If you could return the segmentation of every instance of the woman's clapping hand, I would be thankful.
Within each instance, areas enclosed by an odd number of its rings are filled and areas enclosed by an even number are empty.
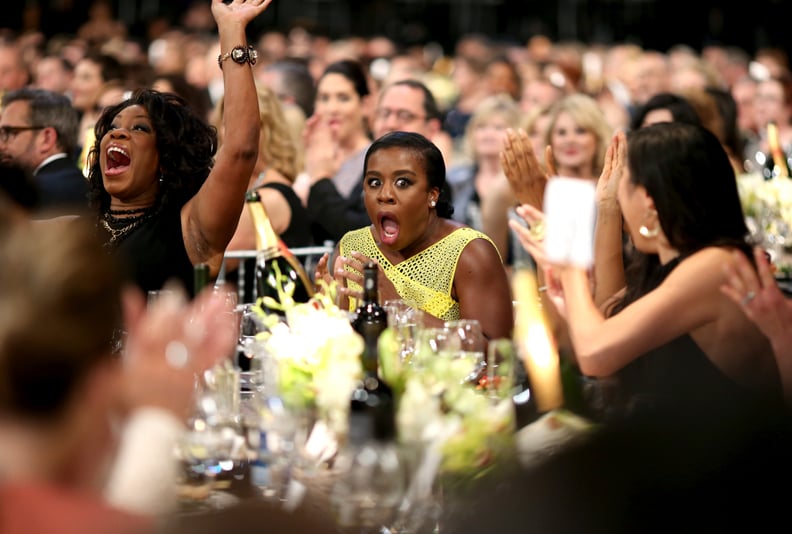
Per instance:
[[[548,172],[551,176],[556,172],[552,165],[551,146],[546,147],[547,174],[534,153],[530,139],[523,129],[518,130],[508,129],[501,156],[501,165],[515,195],[520,204],[528,204],[541,210],[543,203],[544,191],[548,178]]]

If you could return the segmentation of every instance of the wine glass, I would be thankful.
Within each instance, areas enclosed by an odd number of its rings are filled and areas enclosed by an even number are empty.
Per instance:
[[[393,330],[400,347],[400,356],[403,362],[409,362],[415,351],[416,337],[417,330],[424,325],[424,312],[421,310],[412,306],[406,301],[402,299],[392,299],[385,302],[384,307],[387,313],[388,323],[388,327]]]
[[[485,355],[486,341],[483,335],[479,321],[472,319],[459,319],[461,320],[446,321],[444,327],[447,332],[445,339],[445,348],[440,352],[456,361],[455,366],[460,372],[466,371],[461,381],[476,383],[482,375],[486,367]]]

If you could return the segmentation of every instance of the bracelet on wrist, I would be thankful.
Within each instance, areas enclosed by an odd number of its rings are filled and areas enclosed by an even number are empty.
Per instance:
[[[246,63],[252,66],[256,64],[259,55],[252,45],[238,45],[228,52],[222,53],[218,56],[218,64],[221,70],[223,69],[223,63],[228,59],[230,59],[236,63],[242,65]]]

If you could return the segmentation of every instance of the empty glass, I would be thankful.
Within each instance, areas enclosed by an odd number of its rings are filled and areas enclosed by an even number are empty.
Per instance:
[[[477,320],[467,319],[458,320],[445,322],[446,335],[444,339],[445,346],[439,351],[447,357],[451,357],[455,362],[454,366],[460,374],[464,372],[461,379],[467,382],[478,382],[486,367],[485,355],[486,347],[486,340],[483,335],[480,324]]]
[[[424,312],[421,310],[410,305],[407,301],[400,299],[387,300],[383,306],[387,313],[388,319],[388,327],[392,329],[400,346],[400,354],[402,361],[408,362],[411,358],[415,351],[416,341],[416,334],[419,328],[423,327],[424,323]]]

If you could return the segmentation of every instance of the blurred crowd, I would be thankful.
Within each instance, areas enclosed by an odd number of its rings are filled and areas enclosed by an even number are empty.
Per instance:
[[[509,257],[504,213],[482,218],[491,197],[496,206],[504,205],[503,176],[497,158],[506,128],[525,128],[541,155],[548,144],[558,173],[598,177],[607,143],[614,131],[634,129],[652,119],[652,109],[671,109],[668,98],[682,98],[700,122],[717,135],[727,149],[738,173],[761,170],[767,158],[766,124],[771,121],[777,123],[782,147],[792,150],[792,79],[785,50],[768,48],[751,52],[727,45],[711,45],[697,51],[682,43],[664,51],[643,49],[640,45],[623,43],[589,45],[579,42],[555,42],[539,34],[524,43],[505,44],[482,35],[461,35],[453,50],[445,51],[435,44],[405,47],[384,36],[349,36],[333,40],[297,26],[287,31],[271,30],[249,37],[259,54],[253,70],[256,83],[270,88],[282,108],[294,141],[294,188],[305,204],[311,184],[305,159],[306,123],[316,111],[337,115],[340,126],[334,140],[349,157],[365,145],[375,138],[379,91],[389,83],[406,78],[419,80],[430,90],[438,106],[440,126],[431,138],[444,152],[456,218],[488,233]],[[207,3],[196,2],[184,13],[179,24],[152,23],[145,37],[130,34],[104,0],[95,1],[76,34],[45,38],[43,34],[4,28],[0,42],[0,91],[5,93],[29,86],[67,96],[77,113],[79,124],[74,146],[68,150],[83,170],[93,138],[93,127],[101,111],[141,86],[179,94],[208,122],[223,100],[222,71],[216,66],[220,48]],[[355,60],[365,73],[365,91],[350,96],[355,104],[343,109],[323,96],[318,83],[327,66],[341,60]],[[558,132],[579,128],[595,134],[595,147],[589,152],[564,146],[576,142]],[[557,125],[552,119],[564,105],[574,109],[570,125]],[[393,115],[388,129],[402,129],[411,112]],[[4,144],[0,148],[5,159],[22,159]],[[340,235],[315,233],[313,241],[336,240]],[[351,188],[336,181],[343,197],[351,194]],[[335,176],[344,161],[325,171]],[[589,159],[584,166],[573,158]],[[567,98],[577,94],[577,104]]]
[[[543,286],[569,313],[561,345],[573,346],[584,374],[604,379],[627,368],[640,402],[648,392],[663,400],[722,401],[715,391],[737,403],[742,386],[779,399],[783,388],[789,401],[792,382],[786,339],[789,309],[760,250],[750,260],[746,226],[732,175],[772,172],[772,149],[792,156],[792,76],[786,51],[775,48],[748,51],[723,44],[697,50],[683,44],[659,52],[628,43],[555,42],[541,34],[515,45],[477,34],[462,35],[450,51],[433,44],[405,46],[384,36],[329,38],[302,26],[250,35],[247,24],[268,7],[269,0],[196,1],[173,26],[158,20],[145,36],[131,35],[104,0],[96,0],[76,34],[51,37],[6,27],[0,33],[0,256],[19,279],[4,277],[0,342],[0,426],[0,479],[21,474],[45,457],[53,469],[42,475],[79,488],[110,478],[103,494],[125,513],[100,506],[89,514],[131,533],[152,527],[147,516],[173,510],[173,502],[133,484],[159,468],[139,459],[126,465],[150,465],[139,474],[113,470],[80,444],[121,445],[120,459],[158,423],[177,435],[196,374],[234,350],[227,304],[200,297],[189,307],[184,297],[144,315],[142,295],[126,295],[116,260],[120,257],[143,290],[157,290],[175,276],[190,294],[193,265],[207,263],[212,275],[236,283],[244,273],[223,257],[226,251],[255,249],[255,231],[242,203],[246,192],[258,191],[274,230],[288,248],[328,244],[342,264],[323,257],[314,276],[360,282],[361,249],[383,266],[406,264],[455,233],[459,251],[439,250],[411,272],[385,276],[390,297],[425,273],[447,267],[442,287],[424,291],[448,306],[435,319],[475,318],[488,338],[509,337],[514,323],[507,269],[530,258],[542,268],[541,238],[529,235],[541,220],[542,194],[549,175],[596,180],[601,222],[611,220],[605,245],[597,241],[594,273],[566,266]],[[54,218],[77,215],[81,226],[16,225],[17,220]],[[125,360],[115,359],[109,349],[123,320],[129,337]],[[119,408],[128,419],[124,438],[102,408]],[[21,486],[3,494],[35,505],[40,496]],[[188,347],[194,356],[188,368],[165,360]],[[633,244],[644,271],[624,271]],[[53,336],[41,336],[42,308],[53,318]],[[629,363],[652,353],[651,360],[654,376]],[[65,453],[49,457],[48,445],[62,434]],[[762,316],[772,306],[787,313],[771,324]],[[25,532],[27,511],[20,508],[13,517]],[[36,393],[53,385],[62,388],[46,399]],[[627,471],[633,468],[612,455],[605,458]],[[610,309],[605,299],[627,287]],[[67,342],[72,338],[96,342],[89,347]],[[348,240],[365,235],[367,249]],[[208,328],[187,329],[198,317]],[[142,412],[147,426],[134,427]]]

